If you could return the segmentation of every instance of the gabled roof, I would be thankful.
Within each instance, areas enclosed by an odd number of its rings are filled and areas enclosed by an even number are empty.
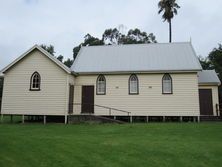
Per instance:
[[[220,85],[221,83],[215,71],[216,70],[205,70],[198,72],[198,83],[201,85]]]
[[[166,43],[144,44],[139,44],[117,45],[91,46],[82,47],[78,55],[71,68],[75,73],[97,73],[128,72],[150,72],[173,71],[198,71],[202,70],[200,63],[190,42],[183,42],[179,43]]]
[[[34,45],[34,46],[24,53],[19,57],[16,59],[11,63],[3,69],[2,68],[1,72],[4,73],[18,62],[21,60],[31,52],[35,49],[37,49],[41,52],[57,65],[61,68],[68,73],[72,73],[71,72],[70,68],[69,68],[61,62],[55,57],[48,52],[44,49],[41,47],[37,45]]]

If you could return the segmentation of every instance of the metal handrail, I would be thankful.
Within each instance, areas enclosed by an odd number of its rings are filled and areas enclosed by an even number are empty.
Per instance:
[[[86,104],[87,105],[91,105],[102,108],[109,109],[109,115],[111,115],[111,111],[113,110],[126,113],[128,114],[128,117],[131,112],[123,110],[110,107],[100,105],[88,103],[71,103],[74,105],[81,105]]]

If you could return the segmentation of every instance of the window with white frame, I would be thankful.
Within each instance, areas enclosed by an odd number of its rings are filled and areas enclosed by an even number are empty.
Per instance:
[[[129,94],[139,94],[139,85],[137,76],[134,74],[132,74],[129,79]]]
[[[31,77],[30,82],[30,90],[40,90],[40,86],[41,80],[40,74],[38,72],[34,72]]]
[[[106,80],[104,75],[99,75],[97,79],[97,95],[105,95],[106,93]]]
[[[172,79],[170,75],[171,74],[164,74],[164,75],[162,79],[162,93],[165,94],[172,94]]]

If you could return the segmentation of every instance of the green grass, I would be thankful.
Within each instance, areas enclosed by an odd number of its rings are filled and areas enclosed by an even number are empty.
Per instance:
[[[0,124],[0,167],[67,167],[71,166],[76,167],[90,167],[94,166],[99,167],[154,167],[205,167],[210,166],[214,167],[222,165],[222,123],[154,123],[150,124],[132,124],[118,125],[114,124],[92,125],[87,124],[75,125],[51,124],[44,125],[40,124]]]

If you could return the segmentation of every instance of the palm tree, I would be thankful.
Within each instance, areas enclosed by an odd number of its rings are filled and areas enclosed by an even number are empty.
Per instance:
[[[176,0],[160,0],[158,4],[158,8],[159,8],[158,14],[161,14],[159,13],[163,12],[162,19],[163,17],[163,20],[168,22],[169,24],[169,42],[173,41],[172,40],[172,35],[171,20],[174,16],[175,15],[177,14],[177,9],[181,8],[180,7],[176,2]]]

